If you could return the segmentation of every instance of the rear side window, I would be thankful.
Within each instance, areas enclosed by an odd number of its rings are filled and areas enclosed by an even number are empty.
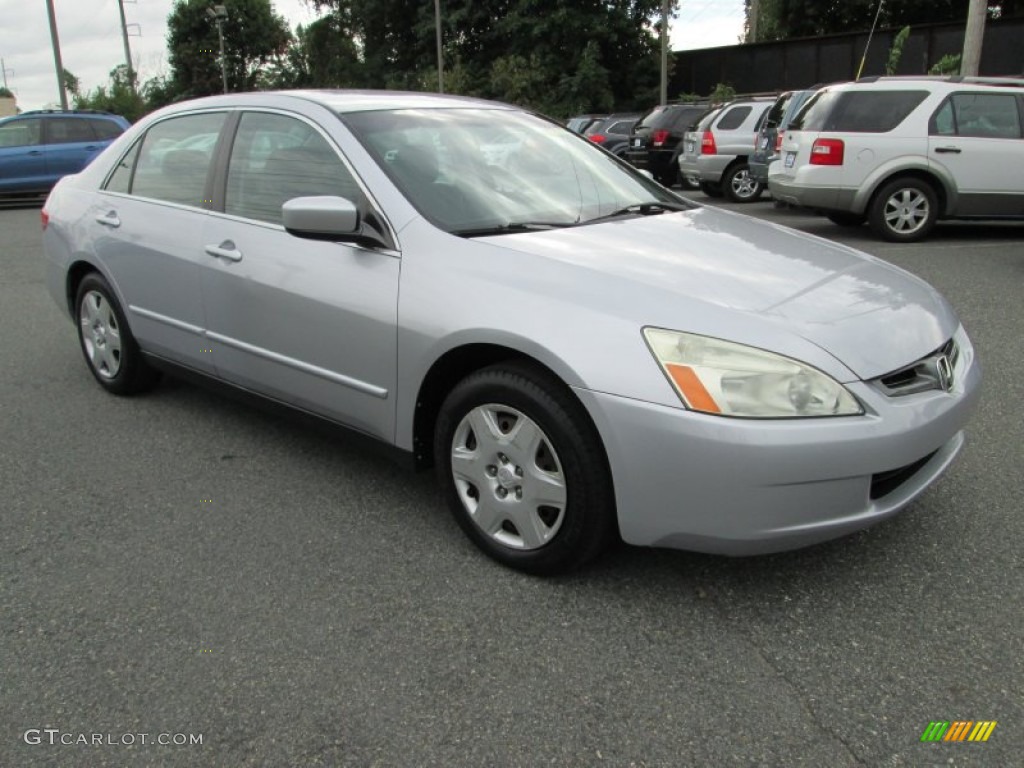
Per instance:
[[[768,112],[767,119],[768,124],[777,126],[781,122],[787,108],[793,97],[793,92],[788,92],[779,96]]]
[[[751,106],[738,106],[727,110],[718,122],[716,128],[720,130],[733,130],[741,126],[753,109]]]
[[[812,99],[790,127],[797,130],[882,133],[894,130],[928,95],[928,91],[909,91],[880,90],[874,91],[822,92]]]
[[[635,121],[629,120],[624,121],[618,121],[611,125],[607,130],[608,133],[617,134],[629,134]]]
[[[1015,96],[1011,94],[992,94],[958,93],[952,95],[933,115],[930,125],[930,133],[934,135],[955,135],[967,137],[1017,139],[1022,137],[1020,117]]]
[[[665,107],[656,107],[640,119],[635,128],[638,130],[642,128],[647,128],[660,127],[661,119],[666,114],[667,110]]]
[[[690,129],[703,114],[703,110],[690,108],[684,109],[678,111],[674,118],[673,125],[673,130],[678,133],[684,132]]]
[[[88,142],[94,141],[96,137],[86,120],[77,118],[51,118],[46,124],[48,142],[53,144]]]
[[[226,117],[225,113],[206,113],[170,118],[159,122],[145,134],[131,184],[131,194],[174,203],[202,207],[207,203],[206,182],[217,138]]]

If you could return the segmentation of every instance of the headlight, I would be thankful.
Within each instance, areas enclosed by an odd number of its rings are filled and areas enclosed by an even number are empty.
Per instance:
[[[650,349],[687,408],[711,414],[753,418],[789,418],[855,415],[864,413],[860,404],[842,385],[817,369],[792,359],[752,347],[709,337],[655,328],[644,328],[644,335]]]

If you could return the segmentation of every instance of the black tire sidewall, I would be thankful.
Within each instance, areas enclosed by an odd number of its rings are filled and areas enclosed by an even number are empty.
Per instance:
[[[450,508],[460,527],[481,550],[505,565],[536,575],[551,575],[574,569],[594,557],[606,544],[613,526],[614,512],[614,494],[611,480],[597,434],[582,408],[561,383],[527,366],[506,364],[487,368],[470,375],[452,390],[440,410],[434,436],[434,459],[440,485]],[[451,469],[451,447],[455,432],[463,417],[475,407],[489,403],[508,405],[532,419],[546,435],[559,459],[566,483],[566,507],[562,524],[552,541],[536,550],[520,551],[503,545],[487,536],[470,517],[459,497]]]
[[[899,178],[886,183],[875,193],[869,208],[868,221],[873,232],[881,238],[891,242],[915,242],[926,238],[934,227],[938,217],[938,197],[933,187],[927,182],[913,178]],[[924,225],[911,234],[902,234],[891,229],[885,221],[885,205],[894,192],[902,188],[915,189],[925,194],[929,205],[929,215]]]
[[[150,388],[157,378],[157,373],[147,366],[133,335],[124,312],[113,290],[105,278],[98,273],[94,272],[83,278],[77,289],[74,307],[74,319],[78,334],[79,346],[89,370],[98,383],[109,392],[120,395],[133,394]],[[99,292],[110,306],[118,324],[118,329],[121,342],[121,355],[120,366],[116,375],[110,378],[102,377],[89,359],[85,348],[81,318],[81,309],[84,297],[87,292]]]

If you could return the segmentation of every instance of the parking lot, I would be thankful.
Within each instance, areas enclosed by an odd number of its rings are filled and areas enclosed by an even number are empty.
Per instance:
[[[0,482],[4,536],[0,540],[0,630],[2,637],[0,766],[564,766],[793,765],[826,766],[1016,766],[1024,741],[1024,570],[1021,566],[1024,419],[1016,406],[1024,400],[1024,225],[945,224],[924,243],[895,246],[807,214],[762,203],[724,207],[854,245],[923,277],[949,297],[971,335],[985,371],[984,395],[960,458],[938,484],[891,522],[840,541],[792,553],[742,560],[621,546],[578,575],[545,581],[507,570],[480,555],[449,517],[430,474],[415,475],[353,443],[171,379],[143,398],[116,399],[97,387],[81,358],[73,326],[44,291],[38,206],[0,210]],[[934,720],[998,721],[986,743],[921,743],[922,731]]]

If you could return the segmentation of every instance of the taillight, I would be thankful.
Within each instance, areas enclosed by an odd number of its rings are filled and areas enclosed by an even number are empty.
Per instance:
[[[594,143],[601,144],[605,142],[607,138],[605,135],[599,134],[592,134],[587,137]]]
[[[45,209],[41,209],[40,214],[41,222],[41,226],[42,230],[46,231],[49,221],[49,214]]]
[[[775,143],[775,152],[777,153],[781,151],[784,135],[785,132],[779,129]]]
[[[837,139],[816,139],[812,145],[810,157],[810,164],[814,165],[833,166],[838,166],[843,164],[844,160],[844,141]]]
[[[652,146],[657,147],[663,146],[668,139],[670,134],[669,130],[656,130],[651,133],[651,140]]]
[[[703,133],[701,142],[702,154],[716,154],[717,150],[716,143],[713,135],[710,130],[705,130]]]

